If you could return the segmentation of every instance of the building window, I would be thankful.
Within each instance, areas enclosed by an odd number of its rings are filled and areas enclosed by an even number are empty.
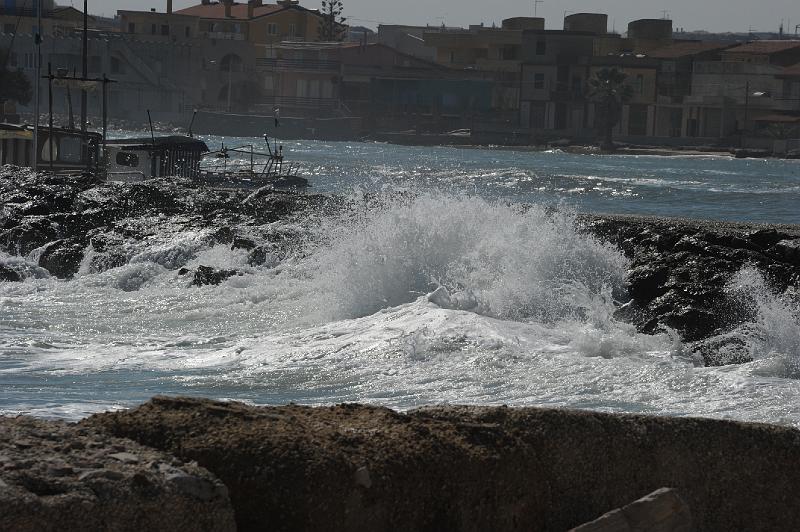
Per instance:
[[[644,90],[644,76],[640,74],[636,76],[635,92],[638,94],[643,94]]]
[[[295,36],[296,34],[296,24],[292,23],[290,24],[289,25],[289,35],[291,36]]]
[[[124,73],[124,66],[120,59],[112,56],[110,62],[110,67],[111,73],[118,74]]]
[[[276,23],[269,23],[267,26],[267,33],[270,35],[277,35],[278,33],[278,27]]]
[[[536,55],[545,55],[546,53],[546,41],[542,40],[540,40],[536,42]]]
[[[185,26],[185,36],[186,38],[190,38],[191,36],[191,29],[188,25],[186,28]]]
[[[139,167],[139,158],[137,154],[128,152],[119,152],[116,156],[116,164],[120,166]]]
[[[81,160],[82,143],[80,137],[64,137],[61,141],[60,145],[61,151],[60,155],[57,159],[71,163],[79,163]]]
[[[15,25],[13,24],[4,24],[3,29],[3,33],[11,35],[11,34],[15,34]]]
[[[534,89],[539,90],[543,90],[545,87],[545,77],[544,73],[535,73],[534,76]]]
[[[156,35],[157,33],[157,28],[156,24],[152,24],[151,27],[151,33],[152,35]]]
[[[128,25],[128,33],[134,34],[135,32],[136,26],[135,28],[135,23],[131,22]]]
[[[169,27],[168,25],[162,25],[161,28],[161,35],[164,36],[169,36],[170,32]]]
[[[647,130],[648,110],[646,105],[631,105],[629,112],[629,126],[628,135],[643,136],[647,135]]]

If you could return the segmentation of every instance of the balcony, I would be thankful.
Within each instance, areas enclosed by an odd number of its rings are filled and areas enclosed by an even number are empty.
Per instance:
[[[521,61],[516,59],[492,59],[478,58],[475,64],[478,70],[493,72],[519,72],[520,70]]]
[[[551,91],[551,95],[550,97],[553,102],[579,102],[585,100],[585,95],[583,91],[579,89],[563,89]]]
[[[227,40],[242,41],[246,40],[246,36],[242,33],[222,32],[206,32],[206,37],[210,39],[221,40]]]
[[[257,110],[266,113],[270,112],[276,107],[283,109],[297,109],[327,111],[332,111],[341,108],[340,100],[333,98],[320,98],[287,96],[273,96],[273,103],[268,105],[262,104],[255,106]]]
[[[6,16],[29,17],[37,17],[37,9],[33,8],[28,8],[18,7],[16,8],[0,7],[0,16]],[[50,13],[46,11],[43,11],[42,16],[47,19],[50,15]]]
[[[322,73],[320,72],[338,73],[340,70],[340,63],[336,61],[320,60],[286,59],[264,58],[256,58],[256,69],[262,71],[289,71],[296,72],[300,71]]]

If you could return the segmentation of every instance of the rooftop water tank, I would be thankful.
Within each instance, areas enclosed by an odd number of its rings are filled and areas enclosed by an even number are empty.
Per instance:
[[[512,17],[514,18],[509,18],[502,21],[502,29],[509,30],[544,30],[545,24],[545,19],[538,17]]]
[[[607,29],[608,15],[599,13],[575,13],[565,17],[564,22],[564,31],[574,31],[594,33],[599,35],[607,33]]]
[[[640,19],[629,23],[628,28],[628,38],[634,39],[653,40],[663,40],[671,38],[673,32],[672,21],[668,19]]]

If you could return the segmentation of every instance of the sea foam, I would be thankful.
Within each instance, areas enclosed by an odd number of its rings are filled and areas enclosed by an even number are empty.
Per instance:
[[[441,287],[447,290],[450,300],[460,300],[458,308],[468,308],[482,314],[503,319],[552,321],[586,311],[588,302],[606,288],[621,292],[628,263],[620,252],[575,229],[575,217],[567,211],[549,212],[538,206],[523,207],[479,198],[427,194],[370,206],[353,205],[346,215],[327,221],[323,226],[322,243],[301,266],[312,279],[320,301],[320,310],[330,320],[365,316],[382,309],[410,302]]]

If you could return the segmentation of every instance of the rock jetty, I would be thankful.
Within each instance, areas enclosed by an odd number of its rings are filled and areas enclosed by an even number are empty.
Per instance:
[[[170,243],[188,234],[202,235],[202,245],[226,245],[247,253],[249,265],[258,266],[296,252],[302,241],[289,227],[272,222],[299,220],[306,224],[310,217],[340,212],[346,203],[337,197],[308,194],[288,194],[266,188],[253,191],[211,189],[180,179],[156,179],[134,184],[100,183],[87,179],[37,175],[26,169],[0,166],[0,253],[23,258],[30,262],[0,263],[0,282],[17,282],[43,273],[68,280],[80,270],[97,273],[126,264],[146,242],[157,238]],[[753,318],[753,308],[730,294],[726,287],[736,273],[749,266],[762,273],[774,292],[800,291],[800,229],[796,226],[774,226],[632,216],[606,215],[580,217],[582,229],[619,247],[631,260],[627,292],[619,297],[621,302],[631,301],[616,314],[618,318],[634,323],[640,331],[649,334],[669,327],[694,346],[709,366],[748,361],[747,349],[737,350],[735,345],[719,349],[712,339]],[[186,268],[194,254],[164,252],[158,263],[186,279],[186,287],[221,284],[241,272],[201,265],[192,270]],[[402,194],[393,199],[404,202]]]
[[[726,332],[753,318],[753,307],[725,288],[736,273],[747,267],[754,268],[763,275],[770,289],[777,294],[800,289],[800,226],[755,224],[619,215],[603,215],[582,217],[583,228],[598,237],[619,247],[632,263],[627,276],[629,304],[618,312],[618,318],[635,323],[641,332],[652,333],[668,327],[677,331],[685,342],[695,342],[707,365],[721,365],[748,361],[746,352],[732,358],[718,358],[718,351],[702,341]]]
[[[11,166],[0,167],[0,250],[12,255],[25,256],[37,249],[38,266],[59,278],[68,279],[76,275],[88,255],[91,263],[86,266],[95,273],[122,265],[129,259],[131,244],[158,235],[168,236],[196,232],[207,234],[208,244],[225,244],[250,251],[256,264],[266,252],[245,235],[266,231],[262,238],[273,243],[281,237],[269,234],[269,224],[307,209],[324,210],[330,199],[320,195],[285,193],[266,187],[258,190],[214,189],[198,185],[188,180],[164,178],[138,183],[100,183],[88,178],[50,176]],[[205,270],[189,277],[196,285],[220,282],[233,274],[229,272],[212,272]],[[15,270],[7,265],[0,265],[0,281],[22,281],[29,272]],[[184,262],[165,264],[175,269],[183,267]]]

